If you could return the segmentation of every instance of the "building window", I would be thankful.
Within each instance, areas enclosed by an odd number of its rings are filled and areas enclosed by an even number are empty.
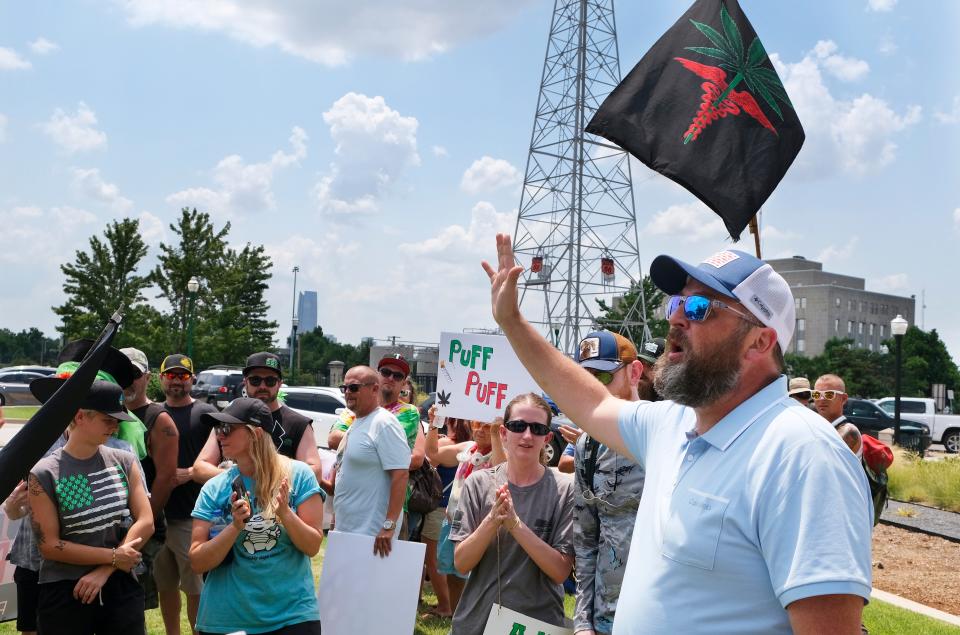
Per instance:
[[[799,310],[800,308],[800,298],[796,298],[795,296],[795,310]]]
[[[848,324],[847,333],[848,335],[852,335],[854,326],[853,327],[854,323],[852,320],[848,320]]]
[[[861,335],[863,334],[864,330],[864,324],[863,322],[859,322],[858,325],[858,334]]]
[[[840,320],[839,319],[835,319],[834,322],[834,329],[835,333],[839,334],[839,324]]]
[[[874,323],[870,323],[868,328],[869,332],[870,337],[874,336],[874,331],[875,325]]]
[[[874,350],[874,346],[873,342],[869,342],[868,344],[868,348],[871,352],[872,351]]]
[[[865,302],[861,301],[859,303],[859,312],[863,312],[864,310],[864,303]]]
[[[797,350],[800,354],[801,353],[805,352],[805,340],[803,339],[798,339],[797,342]]]
[[[805,332],[805,319],[801,318],[797,320],[797,328],[798,332],[802,333]]]
[[[838,296],[836,299],[835,297],[835,306],[836,308],[840,308],[841,304],[841,300]]]
[[[881,339],[886,337],[886,325],[881,323],[880,328],[880,335]]]
[[[805,309],[807,305],[807,299],[804,297],[802,297],[801,300],[801,309]]]
[[[853,307],[854,305],[853,300],[848,300],[847,306],[847,310],[849,311],[853,311]]]

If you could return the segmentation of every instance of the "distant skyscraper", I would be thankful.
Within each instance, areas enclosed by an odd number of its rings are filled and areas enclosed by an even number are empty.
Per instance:
[[[299,293],[297,314],[299,319],[298,331],[301,333],[307,333],[313,331],[318,325],[317,293],[314,291],[303,291]]]

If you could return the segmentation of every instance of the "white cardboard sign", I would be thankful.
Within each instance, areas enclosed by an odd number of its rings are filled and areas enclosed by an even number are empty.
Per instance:
[[[553,625],[531,618],[511,609],[494,603],[490,612],[483,635],[575,635],[572,629]]]
[[[506,404],[515,396],[530,392],[541,394],[541,390],[523,366],[505,336],[442,332],[440,337],[437,389],[437,413],[441,416],[488,422],[503,414]]]
[[[425,544],[394,540],[389,556],[382,558],[373,554],[374,537],[335,531],[329,532],[319,585],[318,596],[321,623],[324,635],[405,635],[414,633],[425,549]]]

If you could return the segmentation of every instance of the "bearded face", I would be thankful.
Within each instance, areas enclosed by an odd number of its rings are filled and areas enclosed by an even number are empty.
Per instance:
[[[667,338],[671,348],[678,346],[684,352],[681,359],[671,362],[670,355],[664,354],[658,360],[655,366],[654,390],[663,398],[693,408],[708,406],[726,395],[738,385],[741,375],[741,344],[753,326],[745,322],[735,329],[729,339],[706,345],[711,347],[700,351],[695,350],[686,334],[678,328],[672,326]]]

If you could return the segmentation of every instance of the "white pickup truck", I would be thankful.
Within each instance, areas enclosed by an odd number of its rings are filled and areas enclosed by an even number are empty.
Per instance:
[[[927,398],[901,397],[901,417],[924,423],[929,427],[931,436],[934,443],[941,443],[950,454],[960,452],[960,415],[940,414],[936,412],[936,405],[934,399]],[[895,408],[895,397],[889,397],[877,400],[877,406],[893,416]]]

